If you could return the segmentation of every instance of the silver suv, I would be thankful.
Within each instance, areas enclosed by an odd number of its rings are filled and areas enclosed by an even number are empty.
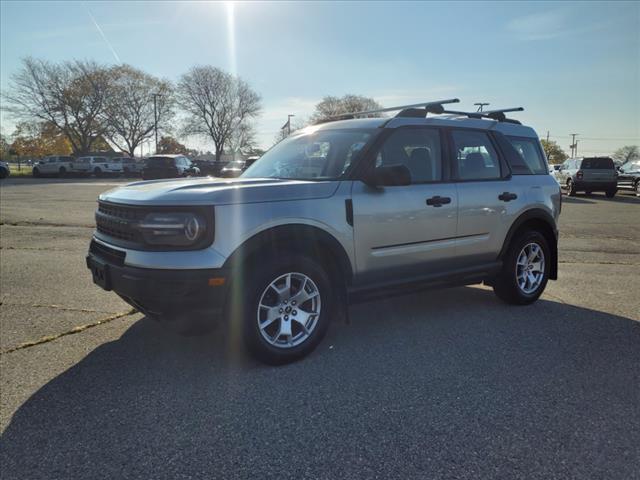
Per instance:
[[[409,106],[392,118],[340,119],[305,128],[276,145],[237,179],[200,178],[138,182],[100,194],[96,216],[97,227],[86,260],[96,285],[115,292],[146,315],[184,331],[204,330],[217,317],[228,321],[231,333],[239,332],[251,353],[266,363],[285,363],[306,355],[320,342],[331,320],[346,313],[349,302],[365,296],[386,295],[423,287],[485,283],[492,286],[496,294],[507,303],[526,305],[539,298],[549,279],[557,279],[557,221],[561,207],[560,185],[551,177],[536,132],[498,111],[482,113],[450,112],[443,107],[452,100]]]

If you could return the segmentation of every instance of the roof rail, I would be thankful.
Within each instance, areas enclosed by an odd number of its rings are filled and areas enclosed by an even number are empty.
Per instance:
[[[524,107],[510,107],[512,108],[498,109],[480,112],[469,112],[446,110],[443,113],[462,115],[466,116],[470,118],[487,118],[501,122],[513,123],[520,124],[518,120],[511,119],[506,117],[504,113],[513,112],[524,111]]]
[[[437,110],[439,106],[444,112],[443,104],[457,103],[460,101],[457,97],[452,99],[449,99],[406,105],[390,107],[380,109],[361,111],[351,112],[327,117],[316,122],[316,124],[340,120],[352,119],[358,116],[364,116],[378,113],[382,113],[400,110],[403,111],[422,107],[424,113],[425,112],[430,109]]]

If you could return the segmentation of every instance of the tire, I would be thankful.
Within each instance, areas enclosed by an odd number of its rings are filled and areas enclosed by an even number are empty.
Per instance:
[[[315,349],[325,335],[334,312],[336,294],[329,277],[322,267],[308,257],[301,255],[286,254],[277,256],[278,260],[269,262],[261,268],[253,270],[252,274],[247,273],[241,284],[247,287],[232,294],[233,304],[231,318],[240,318],[242,322],[243,340],[247,349],[253,357],[267,364],[278,365],[293,362],[307,355]],[[302,287],[309,299],[299,304]],[[274,285],[283,291],[277,295]],[[288,277],[289,289],[285,286]],[[268,323],[270,313],[274,315]],[[258,325],[261,320],[264,326]],[[302,324],[309,332],[304,331]]]
[[[34,177],[38,178],[42,175],[41,174],[38,168],[34,168],[32,172],[33,176]]]
[[[616,193],[617,193],[617,189],[606,190],[605,194],[607,198],[611,198],[615,197]]]
[[[60,177],[64,177],[66,175],[67,171],[65,167],[60,167],[58,172],[58,176]]]
[[[128,168],[124,168],[123,171],[123,175],[125,176],[129,176],[130,174],[130,172]]]
[[[636,181],[635,186],[634,184],[634,189],[636,196],[640,196],[640,180]]]
[[[577,192],[574,182],[570,179],[567,182],[568,197],[569,196],[576,196]]]
[[[548,281],[551,258],[549,247],[545,238],[540,232],[528,229],[513,239],[504,259],[502,270],[495,279],[493,287],[495,294],[506,303],[518,305],[527,305],[537,300],[544,290]],[[530,265],[532,269],[530,273],[535,279],[535,283],[520,277],[520,273]],[[537,250],[534,260],[539,259],[542,253],[542,261],[528,263],[528,258],[523,259],[526,263],[522,264],[523,258]],[[537,274],[541,274],[540,278]]]
[[[4,168],[0,168],[0,179],[4,179],[8,177],[9,175],[9,170]]]
[[[100,168],[96,167],[93,171],[94,175],[97,177],[102,175],[102,172]]]

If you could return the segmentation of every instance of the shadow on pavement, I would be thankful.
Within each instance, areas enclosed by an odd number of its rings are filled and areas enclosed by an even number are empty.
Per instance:
[[[132,326],[121,338],[98,348],[32,395],[14,415],[2,438],[2,478],[372,478],[592,478],[637,478],[640,466],[640,323],[629,319],[544,300],[528,307],[510,307],[499,303],[488,289],[458,288],[384,300],[353,306],[351,325],[335,324],[318,350],[302,362],[278,368],[259,365],[240,353],[230,352],[220,334],[197,338],[178,338],[145,319]]]

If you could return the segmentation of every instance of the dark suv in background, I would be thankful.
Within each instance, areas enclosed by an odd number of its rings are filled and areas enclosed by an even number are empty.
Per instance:
[[[182,155],[157,155],[148,158],[142,171],[142,178],[145,180],[169,178],[187,177],[199,175],[200,171],[198,167],[194,166],[190,159]]]
[[[556,177],[561,186],[567,189],[569,196],[573,196],[580,191],[584,192],[588,195],[594,192],[604,192],[608,198],[614,197],[617,191],[617,174],[613,160],[608,157],[586,157],[567,159],[562,165],[560,170],[556,173]]]

